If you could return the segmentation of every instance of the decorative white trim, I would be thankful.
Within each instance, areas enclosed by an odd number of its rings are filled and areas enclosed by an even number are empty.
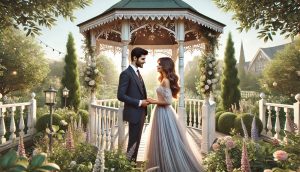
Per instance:
[[[86,23],[80,26],[80,32],[83,33],[87,31],[95,28],[107,23],[109,23],[115,20],[129,19],[133,19],[134,20],[138,19],[143,20],[141,19],[152,20],[158,20],[162,19],[166,20],[168,18],[172,20],[177,19],[184,19],[189,20],[200,25],[216,31],[220,33],[224,32],[223,31],[223,27],[222,25],[217,23],[198,15],[193,13],[186,10],[185,11],[179,10],[175,10],[170,13],[170,11],[162,11],[158,10],[154,11],[142,11],[138,10],[134,11],[122,11],[118,10],[103,16],[99,18]]]
[[[255,61],[257,59],[260,52],[265,56],[268,61],[270,61],[271,60],[269,56],[263,51],[260,49],[256,52],[256,53],[254,57],[250,63],[247,70],[250,71],[251,67]]]

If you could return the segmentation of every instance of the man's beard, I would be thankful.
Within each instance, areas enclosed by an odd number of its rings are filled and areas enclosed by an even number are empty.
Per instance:
[[[137,62],[136,65],[138,67],[143,68],[142,64]]]

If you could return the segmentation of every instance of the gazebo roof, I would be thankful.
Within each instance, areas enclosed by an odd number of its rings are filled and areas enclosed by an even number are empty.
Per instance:
[[[77,25],[81,28],[81,32],[89,30],[96,26],[96,27],[103,24],[108,23],[114,20],[123,18],[128,19],[132,18],[134,19],[138,18],[139,19],[145,18],[146,19],[150,18],[154,19],[155,18],[159,19],[164,18],[165,20],[168,16],[170,19],[179,18],[184,18],[205,26],[214,30],[221,33],[223,30],[224,24],[219,22],[200,13],[182,0],[122,0],[117,3],[99,15],[94,17]],[[176,13],[173,12],[176,11]]]

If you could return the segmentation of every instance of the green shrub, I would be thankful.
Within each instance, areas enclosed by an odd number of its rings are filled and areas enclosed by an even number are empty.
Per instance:
[[[44,132],[47,127],[49,127],[50,123],[50,114],[45,114],[43,115],[39,118],[38,119],[36,123],[36,130],[39,132]],[[53,121],[52,125],[55,125],[60,126],[60,122],[62,119],[63,118],[59,115],[55,113],[53,115]]]
[[[58,109],[57,108],[56,113],[59,114],[62,118],[63,119],[68,123],[70,123],[72,118],[77,120],[77,115],[73,110],[65,108],[60,108],[62,109]]]
[[[89,112],[83,109],[79,109],[78,114],[78,119],[80,114],[82,118],[82,122],[85,128],[87,126],[89,117]]]
[[[217,131],[219,131],[218,128],[218,124],[217,126],[219,118],[221,115],[222,113],[223,115],[224,111],[220,111],[216,113],[215,117],[216,125],[215,126]]]
[[[218,127],[219,131],[225,134],[229,134],[232,128],[234,128],[234,121],[237,116],[235,116],[237,115],[231,112],[226,112],[222,114],[221,115],[218,120]]]
[[[234,122],[234,127],[237,133],[240,133],[243,137],[244,135],[244,134],[241,123],[241,118],[242,118],[247,130],[248,134],[248,136],[251,136],[251,128],[253,117],[254,116],[246,113],[242,114],[241,114],[237,116]],[[256,126],[258,130],[259,136],[262,130],[263,126],[263,125],[260,119],[256,116],[255,119],[256,117]]]
[[[94,146],[90,144],[86,143],[81,143],[77,145],[76,146],[75,152],[74,156],[75,156],[73,160],[74,160],[79,164],[83,163],[88,162],[94,163],[96,159],[97,151],[97,147]]]
[[[126,155],[120,151],[106,151],[105,154],[105,166],[108,170],[112,170],[110,169],[114,168],[114,171],[119,172],[130,171],[134,171],[134,168],[135,164],[130,162],[126,157]]]

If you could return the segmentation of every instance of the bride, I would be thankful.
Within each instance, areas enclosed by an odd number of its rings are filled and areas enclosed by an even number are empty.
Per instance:
[[[200,164],[200,151],[196,151],[197,149],[195,145],[191,139],[188,139],[183,119],[177,114],[171,105],[172,101],[172,98],[176,98],[180,88],[178,84],[178,77],[175,73],[174,63],[172,59],[167,57],[158,58],[158,63],[157,70],[160,74],[159,80],[161,85],[156,89],[157,95],[157,99],[147,98],[148,102],[156,105],[151,116],[151,120],[149,126],[150,128],[147,140],[146,147],[145,158],[147,162],[146,166],[149,168],[159,166],[159,172],[201,172],[203,170]]]

